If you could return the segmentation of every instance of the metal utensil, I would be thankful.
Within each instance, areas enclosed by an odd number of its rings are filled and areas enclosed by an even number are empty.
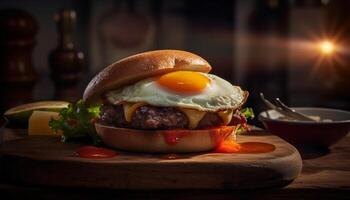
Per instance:
[[[260,97],[267,107],[276,111],[285,116],[289,117],[293,119],[304,121],[315,121],[315,120],[303,114],[297,112],[293,109],[292,109],[287,106],[278,98],[275,99],[275,104],[271,103],[270,101],[265,98],[263,93],[260,93]],[[268,117],[270,116],[268,115],[267,115]]]
[[[289,113],[291,115],[295,116],[295,118],[298,118],[305,121],[315,121],[315,120],[309,117],[308,116],[301,113],[295,111],[294,109],[290,108],[283,103],[279,98],[276,98],[275,101],[278,106]]]

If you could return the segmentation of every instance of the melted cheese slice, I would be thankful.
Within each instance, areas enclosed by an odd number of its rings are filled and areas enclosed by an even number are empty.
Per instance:
[[[180,109],[187,117],[189,121],[189,126],[188,128],[192,129],[196,128],[198,124],[204,116],[206,113],[207,112],[199,111],[191,109],[180,108]]]
[[[134,113],[136,110],[137,109],[142,106],[146,104],[143,103],[123,103],[124,116],[127,122],[131,122],[132,117]]]
[[[191,129],[195,129],[198,125],[198,124],[202,119],[205,115],[207,113],[203,111],[199,111],[192,109],[180,108],[180,109],[187,117],[189,121],[189,125],[188,128]],[[123,103],[124,116],[127,122],[131,122],[134,112],[140,107],[147,104],[143,103],[129,103],[125,102],[127,103]],[[224,125],[228,125],[232,118],[233,112],[232,110],[224,110],[226,111],[221,111],[217,113],[218,115],[222,120]]]

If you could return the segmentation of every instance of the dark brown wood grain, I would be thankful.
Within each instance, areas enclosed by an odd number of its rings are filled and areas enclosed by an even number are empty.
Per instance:
[[[1,196],[5,199],[48,199],[53,200],[60,199],[82,199],[86,200],[95,199],[164,199],[168,200],[175,199],[179,199],[183,200],[190,199],[261,199],[342,199],[349,199],[350,187],[349,177],[350,175],[350,137],[349,135],[330,149],[329,152],[314,152],[318,155],[313,155],[313,159],[303,159],[303,171],[300,176],[287,186],[282,188],[261,189],[243,190],[239,191],[233,190],[208,190],[204,189],[178,190],[127,190],[93,189],[57,187],[40,187],[33,185],[16,184],[6,181],[0,177],[0,190]],[[6,140],[18,139],[22,135],[18,133],[15,138],[7,134]]]
[[[301,159],[296,149],[276,136],[268,135],[241,136],[237,139],[241,142],[253,141],[269,143],[276,146],[275,151],[269,153],[253,154],[225,154],[217,153],[183,154],[180,159],[170,160],[164,160],[162,154],[141,154],[121,152],[119,156],[109,159],[96,160],[76,157],[75,152],[81,144],[62,144],[57,137],[33,137],[7,142],[2,145],[0,151],[2,155],[1,164],[3,178],[9,182],[34,185],[70,187],[124,189],[240,189],[279,186],[289,183],[297,177],[301,169]]]

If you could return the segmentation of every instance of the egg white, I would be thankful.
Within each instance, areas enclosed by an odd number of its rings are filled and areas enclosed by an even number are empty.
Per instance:
[[[113,90],[106,93],[106,96],[109,102],[116,105],[122,102],[143,102],[150,105],[156,106],[177,107],[188,108],[203,111],[215,112],[220,110],[235,109],[239,107],[244,100],[244,91],[242,91],[240,87],[234,86],[227,81],[217,76],[210,74],[200,73],[210,78],[210,85],[201,92],[193,94],[182,94],[178,92],[170,90],[158,84],[157,79],[153,77],[142,80],[132,85],[126,86],[117,90]]]

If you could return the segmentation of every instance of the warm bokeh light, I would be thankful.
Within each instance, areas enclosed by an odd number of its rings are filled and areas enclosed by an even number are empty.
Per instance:
[[[322,53],[326,55],[332,54],[334,52],[335,48],[335,47],[334,43],[333,43],[329,41],[325,40],[326,41],[322,41],[319,46]]]

